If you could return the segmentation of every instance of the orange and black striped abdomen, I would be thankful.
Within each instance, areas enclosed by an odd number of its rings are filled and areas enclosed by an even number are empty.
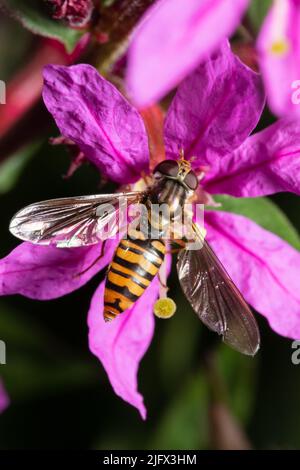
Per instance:
[[[115,253],[107,274],[104,297],[104,320],[109,321],[133,305],[143,293],[158,272],[165,256],[165,245],[163,241],[159,240],[133,240],[129,238],[121,241]]]

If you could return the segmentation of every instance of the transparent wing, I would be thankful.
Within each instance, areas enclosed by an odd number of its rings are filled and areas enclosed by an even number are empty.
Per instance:
[[[126,210],[127,205],[139,202],[144,194],[143,192],[127,192],[114,194],[85,196],[55,199],[39,202],[28,206],[19,211],[12,219],[9,228],[12,234],[23,240],[38,244],[47,245],[52,244],[58,247],[74,247],[92,245],[111,237],[118,233],[119,229],[122,224],[121,218]]]
[[[259,348],[260,342],[259,330],[254,317],[248,305],[239,291],[207,242],[202,239],[203,247],[198,250],[182,250],[178,257],[177,267],[179,280],[182,288],[186,296],[196,313],[205,325],[222,336],[225,343],[242,353],[249,355],[255,355]],[[199,237],[200,232],[196,229],[194,237]]]

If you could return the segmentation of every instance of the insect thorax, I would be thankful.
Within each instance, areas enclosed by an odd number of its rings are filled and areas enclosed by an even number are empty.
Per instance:
[[[156,197],[152,199],[160,205],[164,205],[168,206],[171,218],[172,219],[176,216],[179,211],[183,208],[189,196],[189,193],[182,185],[175,181],[171,180],[164,180],[158,187],[156,190]]]
[[[154,187],[152,193],[145,201],[146,210],[140,220],[139,230],[144,234],[146,238],[156,239],[167,238],[171,228],[176,223],[184,223],[185,217],[185,204],[190,194],[182,185],[175,181],[169,180],[161,181]]]

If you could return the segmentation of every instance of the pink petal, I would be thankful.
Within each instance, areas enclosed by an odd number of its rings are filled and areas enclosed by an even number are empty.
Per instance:
[[[300,266],[300,253],[274,234],[265,230],[249,219],[229,213],[214,211],[206,212],[207,235],[210,243],[230,275],[249,303],[259,312],[267,318],[272,329],[281,335],[296,339],[300,339],[300,295],[299,288]]]
[[[104,175],[117,182],[124,183],[135,181],[140,177],[140,172],[148,170],[149,160],[148,142],[144,125],[142,119],[138,113],[125,99],[114,86],[98,74],[97,70],[90,65],[83,64],[68,67],[48,65],[44,70],[44,85],[43,98],[48,109],[52,114],[62,134],[75,142],[90,161],[96,165]]]
[[[0,380],[0,413],[2,413],[9,405],[10,401],[7,393],[4,387],[2,380]]]
[[[128,86],[136,103],[142,107],[153,103],[177,85],[180,80],[189,73],[210,53],[219,46],[222,40],[232,34],[238,25],[248,5],[249,0],[187,0],[183,1],[161,0],[148,10],[136,32],[129,50],[129,58],[127,80]]]
[[[299,82],[300,76],[300,52],[299,33],[300,11],[300,3],[296,0],[281,0],[274,3],[261,29],[257,44],[257,48],[259,53],[260,65],[267,91],[269,104],[272,111],[279,116],[300,116]]]
[[[63,249],[54,247],[49,247],[36,245],[29,243],[22,243],[16,248],[5,258],[0,261],[0,295],[22,294],[27,297],[35,299],[44,300],[60,297],[77,289],[83,285],[105,266],[110,262],[116,242],[116,240],[106,241],[104,256],[90,269],[85,274],[77,275],[83,271],[92,264],[95,259],[101,254],[101,244],[88,247]]]
[[[127,402],[138,409],[143,419],[146,419],[146,409],[144,405],[143,398],[137,389],[137,374],[140,361],[149,347],[154,331],[154,323],[153,306],[158,294],[159,285],[156,279],[139,300],[133,307],[110,323],[105,323],[102,312],[103,308],[104,282],[101,283],[92,300],[88,318],[89,330],[89,344],[91,350],[103,364],[115,393]]]
[[[146,409],[144,405],[143,398],[137,389],[137,374],[140,361],[149,347],[154,331],[154,321],[153,306],[158,296],[160,285],[156,277],[139,300],[135,304],[132,308],[128,310],[109,323],[105,323],[103,317],[103,301],[105,284],[102,282],[93,297],[88,315],[89,335],[89,345],[91,350],[103,364],[115,393],[127,402],[139,410],[142,418],[146,420]],[[169,273],[171,264],[171,258],[168,254],[166,261],[166,269]]]
[[[300,194],[300,121],[288,119],[281,119],[264,130],[248,138],[238,149],[219,160],[207,177],[204,181],[205,189],[210,193],[223,193],[238,197],[253,197],[267,195],[278,192],[287,191]]]
[[[264,95],[261,83],[260,77],[246,66],[232,53],[228,42],[224,41],[221,48],[202,64],[180,85],[169,109],[165,123],[165,141],[167,156],[173,158],[177,157],[179,148],[183,148],[187,157],[196,156],[195,166],[200,165],[208,165],[214,170],[214,166],[218,166],[220,158],[236,149],[249,135],[255,127],[261,115],[264,104]]]

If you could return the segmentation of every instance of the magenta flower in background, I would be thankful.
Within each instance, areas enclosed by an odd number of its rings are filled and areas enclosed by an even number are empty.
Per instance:
[[[287,120],[282,120],[259,133],[248,137],[257,124],[264,106],[264,97],[259,76],[244,65],[232,53],[227,42],[217,51],[180,85],[166,116],[164,127],[164,135],[167,158],[176,158],[181,147],[185,149],[186,158],[196,155],[195,166],[203,165],[209,168],[202,186],[202,193],[229,194],[238,197],[257,197],[288,190],[300,195],[300,169],[299,165],[300,145],[300,123]],[[72,67],[48,66],[45,70],[44,102],[53,116],[62,134],[76,143],[89,159],[108,177],[121,184],[134,184],[149,167],[149,153],[146,134],[143,122],[136,109],[129,104],[113,85],[100,76],[91,65],[77,65]],[[208,239],[248,302],[267,318],[272,328],[279,334],[293,338],[300,338],[300,294],[297,286],[300,273],[300,254],[276,235],[267,231],[249,219],[230,213],[208,210],[205,217]],[[102,361],[115,393],[139,410],[142,417],[146,417],[146,410],[137,386],[137,375],[139,363],[151,341],[154,329],[153,305],[159,293],[159,283],[157,278],[133,307],[110,323],[105,323],[103,317],[103,301],[104,281],[100,284],[93,297],[88,316],[90,350]],[[102,259],[82,276],[73,276],[83,271],[101,253],[98,245],[84,248],[62,249],[22,243],[0,262],[0,291],[2,295],[21,294],[34,299],[50,299],[59,297],[80,287],[111,261],[116,241],[109,241]]]
[[[9,403],[9,398],[7,393],[5,389],[1,379],[0,380],[0,413],[2,413],[8,407]]]
[[[212,52],[218,48],[223,40],[233,34],[248,6],[250,0],[187,0],[183,1],[165,0],[159,0],[148,10],[135,31],[128,53],[128,60],[127,81],[128,89],[136,105],[140,107],[144,107],[158,100],[175,86],[203,60]]]
[[[300,31],[299,27],[300,21],[300,0],[275,0],[273,6],[267,16],[262,27],[257,44],[261,69],[266,87],[269,104],[272,111],[279,116],[287,116],[294,115],[300,117]]]

